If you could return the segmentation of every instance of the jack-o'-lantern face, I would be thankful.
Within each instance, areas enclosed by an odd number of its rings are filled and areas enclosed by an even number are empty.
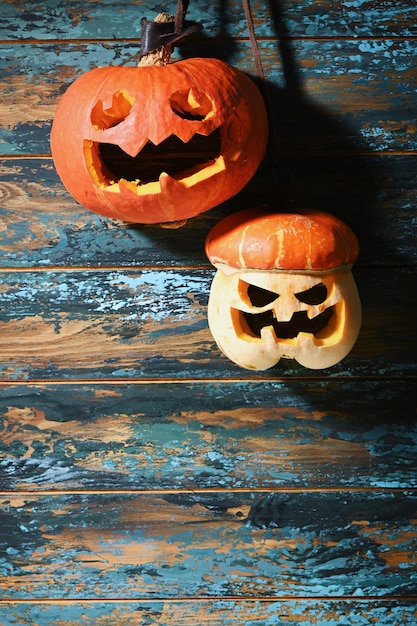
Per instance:
[[[282,358],[294,359],[302,365],[312,369],[320,369],[334,365],[346,356],[357,339],[361,321],[359,296],[351,272],[338,272],[321,276],[286,272],[235,272],[228,275],[218,269],[212,284],[208,310],[209,325],[214,338],[226,356],[241,366],[249,369],[262,370],[272,367]]]
[[[208,323],[215,341],[226,356],[244,368],[262,370],[272,367],[282,358],[293,359],[308,368],[319,369],[335,365],[350,352],[358,336],[361,323],[361,304],[351,268],[358,255],[359,247],[356,236],[346,224],[328,213],[306,210],[295,213],[277,213],[263,209],[247,209],[224,218],[209,232],[205,247],[208,258],[217,269],[211,288],[208,306]]]
[[[51,135],[52,154],[57,171],[68,190],[81,204],[97,213],[141,223],[151,223],[183,220],[207,210],[236,194],[254,174],[264,154],[268,132],[265,107],[259,91],[253,82],[240,71],[217,59],[188,59],[163,66],[123,67],[107,67],[94,69],[78,78],[65,93],[55,114]]]

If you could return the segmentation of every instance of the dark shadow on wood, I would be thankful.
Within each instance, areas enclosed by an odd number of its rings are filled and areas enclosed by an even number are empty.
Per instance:
[[[217,219],[248,206],[268,204],[278,211],[309,207],[330,212],[347,222],[357,234],[366,260],[366,246],[373,246],[373,235],[378,229],[378,210],[377,193],[382,183],[378,178],[378,169],[370,164],[369,150],[353,128],[349,128],[338,119],[336,115],[311,101],[305,93],[291,38],[284,19],[281,2],[270,0],[269,4],[281,60],[284,86],[280,88],[267,80],[252,77],[264,94],[269,114],[270,126],[270,145],[264,161],[253,178],[237,196],[211,210],[206,230],[200,231],[201,241],[195,242],[190,250],[190,260],[195,258],[195,247],[198,243],[203,250],[205,237]],[[226,0],[220,0],[218,9],[224,32],[216,40],[215,55],[226,62],[230,60],[234,51],[234,41],[227,33],[228,8]],[[188,40],[180,48],[183,57],[213,56],[212,41],[202,33]],[[161,242],[168,247],[185,246],[180,233],[174,232]]]
[[[381,239],[379,233],[384,227],[384,217],[379,200],[389,183],[377,153],[373,153],[356,131],[330,111],[314,103],[305,92],[291,37],[286,26],[281,1],[270,0],[269,4],[281,60],[284,86],[280,87],[266,80],[254,79],[264,94],[269,112],[271,135],[269,149],[258,171],[248,185],[236,196],[208,213],[203,222],[203,227],[197,231],[190,248],[190,262],[200,247],[203,251],[205,237],[217,220],[239,209],[268,204],[276,211],[295,211],[300,208],[310,208],[326,211],[345,221],[358,236],[361,252],[353,272],[359,273],[361,265],[373,264],[373,251],[378,250],[380,259],[386,257],[395,263],[397,256],[401,265],[405,263],[396,242],[386,235]],[[177,250],[180,245],[184,256],[184,237],[177,231],[160,240],[165,249]],[[216,56],[226,61],[231,57],[233,42],[227,36],[216,44]],[[187,56],[207,56],[206,40],[200,39],[187,44]],[[227,10],[223,0],[218,7],[227,33]],[[267,373],[273,375],[285,375],[285,367],[281,363]],[[371,326],[372,320],[366,319],[366,323]],[[371,314],[364,310],[364,317]]]

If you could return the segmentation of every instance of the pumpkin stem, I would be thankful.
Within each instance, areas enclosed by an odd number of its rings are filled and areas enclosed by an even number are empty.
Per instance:
[[[142,66],[157,65],[155,66],[167,65],[170,61],[171,56],[173,49],[173,44],[167,44],[142,56],[138,65]],[[156,17],[153,21],[159,24],[173,22],[175,21],[175,16],[170,15],[162,12],[156,16]]]

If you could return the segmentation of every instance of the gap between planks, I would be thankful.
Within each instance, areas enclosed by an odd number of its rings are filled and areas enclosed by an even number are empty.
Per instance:
[[[216,601],[235,602],[254,602],[259,603],[284,602],[288,601],[293,602],[301,602],[305,601],[318,602],[358,602],[366,604],[375,602],[382,603],[400,602],[403,603],[412,603],[417,602],[417,595],[405,596],[388,595],[382,596],[354,596],[350,595],[342,596],[308,596],[278,595],[276,596],[208,596],[186,597],[161,597],[155,598],[141,597],[129,599],[123,598],[78,598],[78,597],[62,599],[52,598],[44,598],[10,599],[0,598],[0,604],[42,604],[71,605],[75,603],[90,604],[104,603],[109,604],[115,603],[120,604],[130,604],[137,603],[152,604],[164,602],[172,604],[189,603],[204,603]]]
[[[147,271],[205,271],[210,270],[214,272],[216,271],[213,266],[208,263],[207,264],[185,265],[142,265],[138,266],[130,265],[109,265],[95,266],[91,265],[85,266],[79,266],[75,265],[65,266],[56,265],[52,266],[21,266],[17,267],[13,266],[4,266],[0,267],[0,273],[29,273],[80,272],[93,272],[140,271],[138,272]],[[149,225],[157,228],[159,224]],[[396,269],[400,266],[395,265],[392,269]],[[389,269],[389,266],[382,266],[386,269]],[[412,264],[410,267],[414,267]]]
[[[347,149],[340,150],[322,150],[319,155],[324,157],[349,156],[353,154],[356,157],[360,156],[375,157],[413,156],[417,156],[417,150],[377,150],[365,149],[354,151]],[[52,155],[49,153],[32,153],[12,154],[0,153],[0,160],[10,161],[11,160],[52,160]],[[307,156],[311,156],[311,150],[304,150],[296,151],[287,150],[280,152],[280,156],[287,158],[301,158]]]
[[[150,272],[185,271],[209,271],[216,272],[216,268],[209,263],[205,264],[204,263],[192,265],[169,265],[165,264],[139,265],[102,265],[98,266],[90,265],[61,265],[29,266],[0,266],[0,274],[9,273],[50,273],[103,272],[142,272],[146,271]],[[382,271],[404,269],[415,269],[416,263],[408,263],[379,265],[355,263],[355,268],[378,270]],[[159,224],[143,225],[143,226],[157,228]],[[130,225],[130,222],[125,223]]]
[[[282,41],[321,41],[325,42],[340,41],[390,41],[394,40],[417,41],[417,36],[413,35],[400,35],[393,34],[384,36],[364,36],[344,35],[324,36],[294,35],[268,36],[256,35],[257,42]],[[35,38],[19,39],[0,39],[0,45],[36,45],[61,44],[65,45],[70,44],[101,43],[111,43],[115,44],[124,43],[130,44],[132,43],[141,44],[141,37],[122,37],[118,38],[110,37],[87,37],[85,38],[51,38],[39,39]],[[212,43],[219,41],[229,41],[232,39],[236,42],[249,42],[249,36],[239,36],[235,37],[225,36],[217,36],[208,40]]]
[[[0,379],[0,388],[15,386],[115,386],[133,385],[142,386],[165,384],[169,385],[178,384],[188,385],[197,384],[222,384],[226,385],[233,384],[257,384],[262,383],[281,384],[325,382],[332,382],[336,383],[349,381],[362,382],[378,382],[404,380],[411,381],[417,380],[417,373],[404,375],[339,375],[331,377],[327,375],[274,377],[252,375],[247,377],[211,378],[176,378],[172,377],[148,378],[87,379],[89,378],[61,379],[56,378],[19,380],[9,379]]]
[[[257,493],[291,494],[298,493],[337,493],[341,494],[358,493],[385,493],[389,494],[398,493],[405,493],[411,495],[417,495],[417,487],[304,487],[258,487],[254,488],[242,487],[237,487],[223,488],[214,487],[210,488],[180,489],[140,489],[142,490],[126,489],[88,490],[89,489],[69,490],[42,490],[26,491],[22,490],[0,491],[0,498],[8,498],[12,496],[33,498],[44,497],[78,496],[87,495],[92,496],[125,495],[140,496],[159,495],[163,496],[170,495],[219,494],[242,493],[248,493],[252,494]]]

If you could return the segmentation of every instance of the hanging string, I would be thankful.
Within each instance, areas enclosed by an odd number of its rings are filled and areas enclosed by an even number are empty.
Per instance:
[[[253,19],[249,0],[242,0],[249,36],[256,72],[259,79],[264,83],[264,74],[258,45],[257,43]]]
[[[254,26],[254,22],[250,5],[250,0],[242,0],[247,26],[256,73],[260,83],[260,87],[263,95],[269,119],[270,133],[268,145],[268,153],[271,169],[271,200],[276,202],[276,198],[277,188],[280,187],[280,196],[284,195],[282,188],[285,176],[284,177],[283,167],[278,155],[278,138],[276,126],[273,113],[273,107],[269,91],[267,87],[263,68]],[[289,201],[284,197],[285,203]]]
[[[141,33],[141,42],[140,57],[145,56],[163,47],[173,46],[186,37],[202,29],[202,25],[196,22],[186,21],[185,16],[188,8],[189,0],[178,0],[177,6],[176,15],[167,21],[163,22],[158,22],[152,21],[142,18],[141,23],[142,32]]]
[[[189,0],[178,0],[176,13],[175,20],[175,33],[179,33],[183,30],[183,26],[185,18],[189,3]]]

